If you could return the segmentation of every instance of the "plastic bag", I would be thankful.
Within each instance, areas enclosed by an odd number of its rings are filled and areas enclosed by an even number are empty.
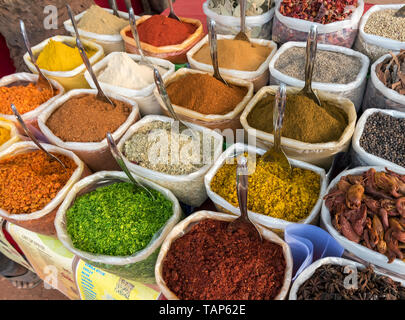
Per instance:
[[[19,135],[18,134],[16,126],[11,122],[7,121],[1,121],[0,119],[0,128],[4,128],[10,131],[10,137],[7,141],[2,144],[0,144],[0,153],[5,150],[13,144],[19,141],[20,139]]]
[[[10,214],[6,211],[0,208],[0,216],[8,221],[33,232],[51,236],[55,236],[56,234],[54,223],[55,216],[58,208],[74,184],[82,178],[90,174],[90,172],[84,163],[73,153],[53,145],[45,144],[40,144],[48,151],[64,155],[74,160],[77,166],[77,167],[70,178],[65,185],[49,203],[41,210],[27,214]],[[0,160],[22,153],[38,150],[38,147],[32,142],[17,142],[5,150],[0,153]]]
[[[180,119],[202,126],[212,129],[217,129],[222,130],[230,128],[230,129],[234,130],[242,128],[239,117],[252,97],[253,95],[253,84],[249,81],[226,77],[222,77],[229,83],[242,87],[246,87],[248,90],[242,101],[230,112],[224,115],[216,115],[212,114],[208,115],[204,114],[173,104],[173,108]],[[177,71],[167,79],[164,83],[166,87],[171,83],[184,76],[191,73],[198,74],[208,74],[212,75],[212,73],[205,72],[197,70],[182,68]],[[170,116],[170,114],[162,100],[156,88],[155,87],[154,93],[163,110],[164,114]]]
[[[103,186],[118,182],[130,182],[124,172],[110,171],[102,171],[94,174],[76,183],[68,194],[57,212],[55,220],[55,226],[58,238],[66,248],[81,259],[90,264],[118,276],[143,283],[155,283],[154,268],[161,244],[171,230],[180,220],[182,216],[182,212],[178,201],[174,195],[168,190],[140,177],[135,177],[145,186],[158,191],[173,203],[173,214],[162,229],[155,234],[148,246],[141,250],[130,256],[109,256],[85,252],[74,247],[70,237],[67,232],[66,227],[66,213],[72,205],[77,197]]]
[[[356,108],[356,112],[360,110],[367,81],[367,76],[369,65],[369,59],[364,55],[351,49],[343,47],[323,44],[318,44],[318,50],[326,51],[337,52],[350,56],[354,56],[359,58],[362,66],[354,81],[346,84],[325,83],[317,82],[312,82],[312,88],[324,91],[342,97],[347,98],[353,102]],[[270,85],[278,85],[282,82],[289,86],[298,87],[304,87],[304,81],[285,75],[274,67],[279,58],[284,52],[293,47],[306,47],[306,42],[289,42],[282,45],[270,62],[269,66],[270,72]]]
[[[46,123],[51,114],[68,100],[73,97],[85,94],[97,95],[97,90],[89,89],[80,89],[76,90],[73,90],[64,95],[47,108],[38,118],[38,124],[41,131],[50,142],[62,148],[72,151],[86,163],[92,171],[111,170],[117,169],[119,168],[110,151],[106,138],[105,138],[100,142],[67,142],[63,141],[58,137],[47,127]],[[109,93],[108,96],[117,100],[122,101],[132,106],[132,110],[127,119],[112,135],[117,144],[129,127],[140,118],[139,111],[137,104],[135,101],[120,96],[115,94]]]
[[[141,42],[141,46],[143,51],[145,55],[149,56],[168,60],[175,64],[180,64],[187,63],[187,59],[186,54],[195,44],[199,42],[204,35],[202,23],[199,20],[195,19],[180,17],[183,22],[190,23],[198,27],[195,32],[181,44],[164,46],[158,47],[151,45],[147,43]],[[123,40],[125,44],[126,52],[131,53],[139,54],[135,41],[132,36],[130,26],[128,26],[121,31],[121,35]],[[137,26],[146,20],[152,16],[149,15],[144,15],[135,21]],[[131,35],[131,36],[126,36],[128,31]]]
[[[106,35],[90,32],[79,28],[79,34],[81,39],[85,39],[96,43],[103,47],[104,51],[106,55],[112,52],[121,52],[125,51],[124,42],[120,34],[111,35],[107,34]],[[75,38],[76,34],[70,19],[63,22],[63,24],[66,30]],[[125,20],[129,20],[129,16],[127,12],[118,11],[119,16]],[[87,11],[86,10],[79,14],[74,17],[77,24],[83,16]],[[111,14],[113,14],[113,9],[102,8]],[[137,19],[140,17],[136,16],[134,17]]]
[[[163,263],[172,242],[181,237],[190,230],[191,227],[199,222],[200,220],[211,219],[223,221],[233,221],[236,217],[221,213],[209,211],[198,211],[185,219],[176,225],[167,236],[163,243],[156,263],[155,272],[156,281],[163,295],[170,300],[178,300],[178,297],[167,287],[162,275]],[[276,234],[264,227],[259,225],[258,228],[264,240],[266,240],[280,245],[283,249],[286,265],[285,276],[283,285],[279,293],[274,300],[283,300],[287,296],[291,281],[293,264],[291,252],[289,246],[279,237]]]
[[[41,134],[38,128],[37,119],[40,113],[46,109],[50,105],[65,93],[65,90],[61,84],[54,80],[50,79],[51,83],[54,88],[58,90],[58,93],[53,97],[33,110],[28,112],[21,115],[23,120],[29,128],[37,138],[41,138]],[[36,83],[38,79],[38,75],[27,73],[16,73],[4,77],[0,79],[0,87],[11,86],[14,84],[19,85],[25,85],[29,83]],[[21,134],[25,135],[24,130],[20,126],[14,115],[2,114],[0,112],[0,117],[10,121],[14,123]]]
[[[74,89],[90,88],[89,87],[84,77],[84,73],[86,69],[85,65],[83,63],[79,66],[71,71],[49,71],[41,68],[42,73],[49,79],[52,79],[60,83],[65,89],[67,91]],[[32,51],[35,56],[38,56],[48,43],[51,40],[65,43],[73,47],[76,47],[76,38],[68,36],[55,36],[45,40],[32,48]],[[82,43],[85,48],[91,48],[97,52],[91,57],[89,59],[90,64],[93,65],[104,57],[104,51],[101,46],[91,41],[86,40],[82,40]],[[23,57],[25,63],[31,72],[35,74],[38,72],[32,62],[27,51]]]
[[[329,232],[345,249],[353,254],[357,257],[371,263],[402,275],[405,275],[405,262],[399,259],[395,259],[392,263],[388,263],[388,257],[378,252],[372,250],[360,244],[351,241],[337,231],[332,225],[330,212],[323,201],[321,215],[321,226]],[[377,172],[384,171],[386,167],[374,166],[372,167],[359,167],[354,169],[346,170],[339,174],[336,178],[332,180],[327,189],[325,195],[338,183],[341,177],[349,175],[357,175],[363,173],[373,167]],[[395,169],[394,172],[401,174],[405,174],[405,168],[400,169]]]
[[[272,25],[274,13],[274,8],[272,8],[265,13],[261,15],[253,16],[246,16],[246,31],[249,37],[250,38],[254,38],[271,40]],[[216,22],[216,29],[218,34],[232,35],[236,35],[240,30],[240,17],[236,17],[230,16],[220,15],[208,8],[208,4],[209,0],[203,3],[203,11],[205,15]]]
[[[215,142],[214,151],[212,162],[199,169],[199,170],[187,175],[171,175],[159,172],[134,164],[124,157],[124,160],[127,166],[130,171],[170,190],[181,202],[194,207],[200,207],[207,198],[207,196],[204,184],[204,176],[212,166],[222,153],[223,138],[220,134],[206,128],[189,123],[190,127],[205,134],[213,137]],[[173,123],[174,119],[163,116],[151,115],[143,118],[135,124],[130,127],[120,141],[118,145],[119,150],[123,150],[125,142],[133,136],[133,134],[146,124],[153,121],[160,121]]]
[[[363,133],[364,127],[366,123],[369,116],[375,113],[384,113],[396,118],[405,118],[405,113],[392,110],[386,110],[376,109],[367,109],[359,119],[357,123],[355,131],[353,135],[352,142],[352,146],[356,159],[358,163],[364,166],[380,166],[387,167],[392,171],[404,169],[404,168],[392,162],[367,152],[361,147],[360,143],[360,139]]]
[[[252,43],[268,47],[272,49],[271,53],[263,63],[259,67],[256,71],[244,71],[222,68],[219,69],[221,75],[249,81],[253,83],[254,87],[254,91],[258,91],[262,87],[268,84],[269,78],[268,64],[276,52],[277,50],[277,44],[272,41],[266,40],[254,39],[250,39],[251,43]],[[191,68],[194,69],[212,73],[214,72],[212,65],[199,62],[193,58],[194,54],[198,52],[208,41],[208,34],[187,53],[187,58]],[[218,35],[218,39],[233,39],[235,36]]]
[[[351,48],[357,35],[359,22],[364,10],[364,4],[363,0],[358,0],[358,6],[346,20],[324,24],[317,23],[305,20],[285,16],[281,14],[279,10],[281,2],[276,3],[275,16],[273,24],[272,37],[273,41],[282,44],[291,41],[306,41],[311,25],[315,24],[317,26],[318,38],[318,43],[321,43],[335,45]]]
[[[374,63],[377,59],[383,55],[392,51],[398,51],[401,49],[405,49],[405,42],[402,42],[395,40],[366,33],[364,32],[364,28],[370,15],[375,12],[380,10],[391,9],[400,9],[404,4],[392,4],[390,5],[373,5],[364,15],[361,19],[359,27],[359,33],[354,46],[354,49],[361,52],[370,58],[371,63]]]
[[[235,215],[240,215],[239,207],[235,207],[213,191],[211,188],[211,182],[218,171],[224,164],[227,159],[232,158],[234,154],[238,154],[246,151],[247,152],[252,155],[257,154],[262,155],[267,151],[240,143],[236,143],[229,147],[219,158],[206,175],[204,181],[208,196],[214,203],[218,211],[225,212]],[[289,159],[291,166],[310,170],[316,173],[320,176],[320,191],[318,200],[311,211],[307,218],[298,223],[311,224],[317,224],[319,220],[319,215],[323,196],[327,185],[326,181],[325,170],[307,163],[293,159]],[[247,211],[252,221],[271,229],[276,232],[282,231],[289,225],[293,223],[291,222],[251,211]]]
[[[344,110],[348,116],[348,125],[342,134],[339,140],[325,143],[307,143],[288,138],[281,137],[281,143],[285,152],[288,157],[310,163],[325,168],[329,168],[332,163],[334,155],[340,152],[347,151],[349,147],[354,130],[357,117],[354,105],[350,100],[317,90],[315,90],[321,101],[326,101],[334,103],[338,107]],[[273,145],[274,139],[274,135],[253,128],[248,124],[247,119],[248,115],[259,101],[267,94],[275,95],[278,88],[277,86],[271,86],[267,87],[263,87],[253,98],[248,104],[241,116],[240,120],[249,137],[256,139],[250,141],[256,141],[258,147],[268,149]],[[287,87],[287,94],[294,94],[299,92],[302,88]]]
[[[311,277],[319,267],[330,264],[340,266],[351,266],[357,268],[361,270],[365,268],[365,266],[357,262],[350,260],[338,257],[328,257],[316,261],[306,268],[297,278],[294,282],[291,288],[289,296],[289,300],[297,300],[297,294],[299,289],[307,280],[311,278]],[[380,272],[378,270],[374,270],[376,274],[387,276],[393,279],[394,281],[399,282],[405,287],[405,281]]]
[[[153,93],[153,89],[155,88],[155,82],[140,90],[137,90],[120,87],[99,81],[101,87],[103,91],[117,94],[130,99],[136,101],[140,110],[141,115],[156,114],[161,114],[162,112],[160,106]],[[167,72],[161,77],[164,80],[176,71],[174,64],[166,60],[149,57],[147,58],[154,64],[167,69]],[[93,70],[97,78],[100,73],[108,64],[112,57],[120,53],[111,53],[93,66]],[[86,70],[85,77],[92,89],[97,89],[90,75]],[[129,54],[130,58],[137,62],[141,60],[139,55]]]
[[[376,69],[377,65],[386,59],[393,57],[389,54],[388,54],[381,57],[375,61],[371,67],[370,76],[368,83],[367,88],[363,102],[362,109],[364,111],[370,108],[391,109],[400,111],[405,112],[405,95],[402,95],[395,91],[385,86],[379,79],[376,73]]]

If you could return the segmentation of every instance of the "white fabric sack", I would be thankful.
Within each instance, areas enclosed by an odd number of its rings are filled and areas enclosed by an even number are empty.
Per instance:
[[[53,97],[33,110],[26,113],[22,114],[22,118],[32,131],[37,138],[41,138],[41,135],[38,129],[36,129],[37,125],[37,119],[40,114],[50,105],[65,93],[64,87],[55,80],[49,79],[53,87],[58,90],[58,93]],[[38,79],[38,75],[29,73],[21,72],[23,73],[17,73],[6,76],[0,79],[0,87],[10,86],[14,83],[20,82],[26,83],[30,82],[35,84]],[[14,115],[0,114],[0,117],[13,122],[18,128],[19,124]],[[21,127],[21,134],[25,134]]]
[[[138,180],[145,186],[158,191],[167,199],[171,201],[173,205],[173,214],[163,227],[154,236],[148,246],[141,250],[130,256],[112,256],[90,253],[75,248],[69,235],[66,229],[66,213],[73,204],[77,197],[90,192],[100,187],[119,182],[130,182],[124,172],[112,171],[102,171],[89,176],[75,184],[60,207],[56,215],[55,222],[55,226],[58,238],[66,248],[81,259],[97,267],[121,277],[126,278],[143,283],[155,283],[154,270],[156,260],[161,244],[171,230],[180,220],[182,216],[182,212],[178,201],[174,195],[168,190],[140,177],[134,177]]]
[[[163,295],[169,300],[178,300],[178,298],[167,286],[162,275],[163,263],[173,241],[181,237],[189,231],[191,227],[203,220],[210,219],[232,222],[235,218],[235,217],[226,214],[210,211],[199,211],[194,213],[176,225],[167,236],[163,243],[156,263],[155,272],[156,281]],[[266,240],[280,245],[283,249],[286,265],[284,281],[283,285],[278,295],[273,300],[284,300],[288,293],[291,282],[293,263],[291,251],[287,243],[274,233],[268,229],[262,226],[257,226],[264,240]]]
[[[124,156],[124,161],[130,171],[144,178],[152,181],[168,189],[182,202],[193,207],[200,207],[207,198],[207,196],[204,184],[204,176],[216,161],[222,153],[223,139],[221,135],[214,131],[191,123],[187,123],[191,128],[213,137],[215,142],[214,151],[211,163],[207,164],[198,170],[187,175],[172,175],[155,171],[135,164],[131,162]],[[130,127],[120,141],[118,145],[119,150],[122,152],[124,147],[125,142],[133,136],[133,134],[146,124],[153,121],[160,121],[173,123],[174,119],[163,116],[155,115],[151,115],[145,117]]]
[[[347,98],[353,102],[356,108],[356,112],[360,110],[367,81],[367,76],[369,65],[369,61],[368,57],[351,49],[345,47],[323,44],[318,44],[318,50],[336,52],[351,56],[358,57],[361,62],[361,68],[354,81],[346,84],[325,83],[317,82],[312,82],[312,88],[324,91],[342,97]],[[275,65],[280,56],[289,49],[293,47],[306,47],[306,42],[288,42],[283,44],[271,60],[269,65],[270,73],[270,85],[277,85],[283,83],[289,86],[298,87],[304,87],[305,82],[296,78],[288,76],[275,68]]]
[[[11,214],[0,208],[0,216],[13,223],[21,226],[31,231],[47,235],[54,235],[55,231],[53,221],[50,217],[55,214],[57,209],[75,183],[88,174],[88,170],[84,163],[72,152],[49,144],[40,144],[49,152],[65,155],[76,163],[77,167],[70,178],[63,187],[57,194],[45,207],[38,211],[26,214]],[[0,160],[2,160],[18,154],[35,151],[40,149],[32,142],[16,142],[8,148],[0,153]]]
[[[13,144],[19,141],[20,139],[19,135],[18,134],[16,126],[11,122],[7,121],[1,121],[0,119],[0,128],[4,128],[10,131],[10,138],[5,142],[2,144],[0,144],[0,152],[4,151],[5,150]]]
[[[363,30],[371,14],[377,11],[389,9],[393,9],[397,10],[401,8],[404,4],[391,4],[389,5],[375,5],[370,8],[364,15],[361,19],[359,29],[359,33],[354,46],[354,49],[363,53],[369,57],[372,63],[382,56],[390,51],[398,51],[401,49],[405,49],[405,42],[403,42],[367,33]]]
[[[204,181],[208,196],[214,203],[218,211],[225,212],[240,216],[240,208],[234,206],[217,194],[211,189],[211,184],[212,180],[220,168],[235,154],[246,152],[252,155],[262,155],[267,151],[240,143],[237,143],[230,146],[219,158],[215,164],[206,175]],[[324,169],[315,166],[304,162],[292,159],[289,159],[291,166],[310,170],[316,173],[320,176],[320,192],[316,203],[307,218],[298,222],[298,223],[309,224],[317,224],[321,207],[323,195],[324,195],[327,185],[325,173]],[[276,218],[248,210],[248,214],[251,220],[256,223],[262,225],[267,228],[284,231],[285,228],[293,222]]]
[[[262,15],[252,16],[246,16],[245,27],[246,25],[246,32],[250,38],[268,39],[269,40],[271,39],[272,21],[274,14],[274,7]],[[203,11],[205,15],[216,22],[216,30],[218,34],[236,35],[240,30],[240,17],[236,17],[230,16],[220,15],[208,8],[208,4],[209,0],[203,3]]]
[[[78,156],[94,171],[109,170],[117,169],[119,168],[110,151],[106,138],[99,142],[67,142],[63,141],[58,137],[47,127],[46,122],[53,112],[67,101],[73,97],[85,94],[97,95],[97,90],[89,89],[78,89],[70,91],[58,99],[43,112],[38,119],[38,124],[41,131],[50,142],[62,148],[73,151]],[[127,119],[112,135],[117,144],[129,127],[140,118],[139,109],[136,102],[127,98],[122,97],[116,94],[109,93],[108,96],[117,100],[122,101],[132,106],[132,110]]]
[[[311,144],[284,137],[281,137],[281,143],[285,152],[288,157],[310,163],[325,168],[329,168],[332,163],[334,157],[337,153],[348,150],[355,127],[357,116],[354,104],[348,99],[317,90],[315,90],[322,101],[328,101],[333,103],[345,111],[348,117],[348,125],[338,141]],[[244,129],[248,136],[244,141],[256,141],[257,147],[268,149],[274,144],[274,135],[252,128],[247,121],[247,117],[260,99],[268,93],[275,95],[278,88],[277,86],[270,86],[264,87],[258,91],[251,101],[249,102],[241,116],[240,120]],[[287,87],[287,94],[294,94],[299,92],[302,88],[291,87]]]
[[[354,151],[357,160],[361,165],[366,166],[379,166],[386,167],[393,171],[400,170],[405,168],[394,163],[390,161],[369,153],[365,151],[363,147],[361,147],[360,143],[360,139],[363,133],[365,125],[369,116],[373,114],[378,112],[386,114],[396,118],[405,118],[405,112],[400,112],[393,110],[388,110],[376,109],[367,109],[359,119],[357,123],[355,131],[352,140],[352,147]],[[405,135],[405,131],[403,134]]]
[[[362,106],[363,112],[369,108],[390,109],[401,111],[405,113],[405,95],[402,95],[395,91],[387,87],[381,82],[376,73],[376,68],[378,64],[382,62],[387,58],[392,57],[390,54],[386,54],[375,61],[371,67],[370,76]]]
[[[354,267],[361,270],[365,269],[365,266],[357,262],[350,260],[338,257],[327,257],[316,261],[306,268],[296,279],[292,284],[289,296],[289,300],[297,300],[297,294],[300,287],[309,279],[310,279],[317,269],[324,265],[330,264],[340,266],[347,266]],[[376,274],[387,276],[393,279],[394,281],[399,282],[405,287],[405,281],[383,273],[376,270],[375,271]]]
[[[399,259],[395,259],[392,263],[388,263],[388,257],[376,251],[370,249],[365,246],[356,243],[348,239],[337,231],[332,224],[330,212],[323,201],[321,215],[321,226],[329,232],[345,249],[353,254],[357,257],[393,272],[395,272],[401,275],[405,275],[405,263]],[[378,172],[385,171],[385,167],[377,166],[371,167],[360,167],[353,169],[345,170],[339,174],[336,178],[332,180],[327,189],[325,195],[338,183],[341,177],[348,175],[354,175],[361,174],[373,167]],[[405,168],[392,170],[399,174],[405,174]]]
[[[102,90],[108,93],[114,93],[130,99],[136,101],[140,110],[141,115],[156,114],[161,114],[162,112],[159,104],[153,93],[153,89],[156,87],[154,83],[140,90],[136,90],[117,86],[99,81]],[[167,60],[150,57],[147,58],[153,63],[168,70],[163,76],[162,74],[162,79],[164,80],[175,72],[175,65]],[[112,52],[93,66],[93,70],[97,78],[104,69],[105,69],[112,58],[120,53]],[[94,82],[88,71],[85,71],[85,78],[91,88],[96,89]],[[137,62],[141,61],[140,55],[132,54],[127,54],[131,59]]]
[[[351,48],[357,34],[359,22],[364,10],[364,4],[363,0],[358,0],[358,6],[347,19],[327,24],[322,24],[301,19],[284,16],[279,12],[281,1],[276,4],[275,11],[275,15],[273,23],[272,36],[273,41],[282,44],[291,41],[306,41],[311,25],[315,24],[317,26],[318,38],[318,43],[322,43],[343,46],[349,48]]]
[[[272,50],[270,54],[266,59],[259,67],[256,71],[244,71],[232,69],[223,68],[219,68],[221,75],[227,76],[235,78],[249,81],[253,82],[254,86],[254,91],[258,91],[262,87],[268,83],[269,77],[268,69],[268,65],[273,57],[277,50],[277,44],[272,41],[268,40],[258,39],[250,39],[251,43],[268,47],[270,47]],[[213,73],[214,71],[212,65],[199,62],[193,58],[194,54],[198,52],[208,41],[208,34],[203,39],[194,46],[191,50],[187,52],[187,58],[191,68],[207,72]],[[234,35],[218,35],[218,39],[234,39]]]
[[[106,55],[111,52],[121,52],[125,51],[125,47],[124,42],[120,34],[111,35],[107,34],[106,35],[95,33],[78,28],[79,34],[81,38],[92,41],[102,46]],[[75,31],[73,27],[70,18],[63,23],[65,29],[69,32],[71,36],[75,37],[76,35]],[[118,11],[119,17],[129,21],[129,14],[125,12]],[[87,9],[74,17],[77,24],[87,11]],[[113,9],[101,8],[111,14],[113,14]],[[136,20],[140,16],[135,16]]]

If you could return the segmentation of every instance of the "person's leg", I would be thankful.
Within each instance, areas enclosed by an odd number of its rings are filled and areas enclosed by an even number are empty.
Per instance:
[[[42,280],[34,273],[24,267],[13,261],[9,259],[0,252],[0,275],[4,277],[10,281],[16,288],[23,289],[29,289],[34,287],[38,285]]]

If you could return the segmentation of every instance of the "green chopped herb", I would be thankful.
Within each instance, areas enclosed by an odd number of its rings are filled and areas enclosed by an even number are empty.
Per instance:
[[[146,191],[140,188],[134,188],[134,184],[121,182],[98,188],[91,192],[78,197],[66,214],[67,224],[67,231],[71,238],[74,246],[78,249],[91,253],[115,256],[126,256],[131,255],[143,249],[149,244],[153,237],[166,223],[173,214],[172,202],[164,197],[160,192],[149,188],[156,200],[152,199]]]

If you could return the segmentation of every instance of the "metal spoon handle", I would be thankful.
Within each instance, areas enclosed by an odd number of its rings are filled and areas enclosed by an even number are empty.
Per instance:
[[[129,11],[129,23],[133,37],[135,41],[140,55],[142,60],[147,60],[144,54],[141,46],[140,41],[139,35],[137,30],[136,21],[133,9],[134,8],[130,7],[128,13]]]
[[[179,21],[181,21],[177,15],[176,15],[174,11],[173,6],[172,0],[168,0],[168,2],[170,10],[169,17],[175,19]]]
[[[246,157],[243,156],[238,158],[236,181],[237,193],[240,211],[241,213],[241,217],[248,219],[248,183],[248,172],[247,161]]]
[[[113,156],[117,163],[130,180],[133,184],[141,187],[148,192],[150,196],[154,199],[155,199],[152,193],[136,179],[133,176],[130,172],[123,159],[122,153],[119,150],[110,132],[108,132],[106,136],[107,141],[111,152]]]
[[[286,88],[285,84],[281,83],[275,97],[275,104],[273,110],[273,116],[274,138],[274,146],[276,150],[281,150],[281,132],[283,121],[285,111],[286,101]]]
[[[161,97],[166,107],[170,113],[173,118],[177,121],[181,122],[174,110],[172,104],[168,95],[165,87],[163,83],[163,81],[159,72],[155,67],[154,70],[154,78],[156,86]]]
[[[120,14],[119,16],[117,5],[116,0],[110,0],[110,3],[112,4],[110,4],[113,11],[113,13],[116,17],[120,18]]]
[[[399,17],[405,17],[405,6],[401,7],[394,15],[394,16]]]
[[[240,31],[244,33],[245,33],[246,15],[246,0],[240,0],[240,11],[241,23],[241,27]]]
[[[39,142],[31,132],[26,125],[20,114],[14,104],[11,104],[11,108],[14,114],[24,131],[29,137],[36,145],[39,149],[46,153],[50,158],[55,160],[61,164],[65,169],[67,169],[64,163],[45,149]]]
[[[311,25],[310,31],[307,38],[306,51],[305,77],[305,85],[304,89],[308,92],[312,92],[311,85],[312,81],[313,71],[317,49],[317,26],[313,24],[314,25]]]
[[[217,54],[217,37],[215,29],[216,24],[214,20],[207,18],[207,22],[209,34],[209,38],[210,52],[214,72],[213,76],[228,86],[229,86],[227,82],[223,79],[219,71],[218,57]]]

